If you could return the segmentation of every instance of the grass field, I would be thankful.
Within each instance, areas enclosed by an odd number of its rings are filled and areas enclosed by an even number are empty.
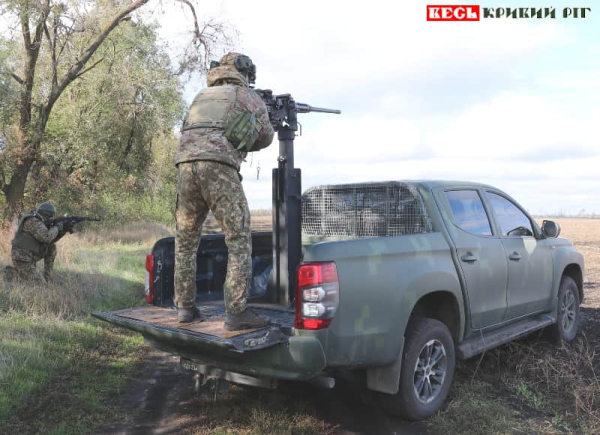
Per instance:
[[[130,421],[112,399],[126,391],[129,380],[142,361],[146,352],[141,337],[93,320],[88,314],[93,311],[122,308],[142,303],[144,255],[156,239],[170,233],[164,226],[139,224],[118,230],[90,231],[84,234],[67,237],[59,243],[58,282],[43,288],[23,285],[6,285],[0,278],[0,433],[80,434],[114,421]],[[562,235],[571,238],[586,258],[585,299],[582,309],[586,319],[582,333],[572,345],[559,347],[539,334],[458,364],[455,383],[446,407],[423,426],[430,433],[502,434],[507,433],[600,433],[600,239],[600,220],[582,219],[558,219],[563,229]],[[337,433],[345,431],[344,424],[323,414],[322,403],[295,392],[271,392],[235,387],[216,403],[210,398],[198,399],[191,412],[195,420],[189,424],[187,433]],[[10,235],[0,235],[0,267],[9,263]],[[269,216],[260,216],[254,223],[268,229]],[[210,222],[207,233],[219,230]]]
[[[123,230],[90,232],[86,235],[66,237],[60,241],[57,259],[57,282],[44,286],[7,283],[0,279],[0,433],[82,433],[114,416],[119,411],[105,406],[106,398],[119,392],[127,374],[144,354],[140,351],[143,341],[141,337],[91,320],[89,313],[96,310],[123,308],[143,303],[144,256],[157,237],[167,235],[169,230],[157,225],[139,225]],[[0,238],[0,266],[9,263],[10,235],[2,234]]]

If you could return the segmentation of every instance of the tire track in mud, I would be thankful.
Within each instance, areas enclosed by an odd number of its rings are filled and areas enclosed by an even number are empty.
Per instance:
[[[132,435],[194,433],[194,428],[206,427],[206,415],[202,415],[203,398],[197,396],[193,387],[193,379],[191,373],[179,368],[179,358],[153,349],[148,348],[147,354],[136,371],[132,373],[122,395],[111,400],[113,405],[127,413],[127,417],[121,421],[116,421],[97,430],[94,434]],[[376,404],[374,393],[362,388],[355,382],[341,380],[333,390],[325,390],[302,383],[282,383],[278,393],[308,401],[317,411],[317,418],[337,428],[336,433],[347,434],[426,434],[426,426],[422,423],[410,423],[391,417],[383,412]]]

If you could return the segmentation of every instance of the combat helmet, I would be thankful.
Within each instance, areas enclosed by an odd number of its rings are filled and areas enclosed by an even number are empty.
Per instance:
[[[54,205],[49,203],[41,203],[38,207],[36,211],[36,213],[40,215],[45,218],[53,218],[56,214],[56,209]]]
[[[256,77],[256,67],[249,56],[240,53],[230,52],[225,55],[218,61],[211,61],[210,69],[217,67],[226,67],[228,66],[233,67],[242,74],[247,77],[249,83],[251,84],[255,83]]]

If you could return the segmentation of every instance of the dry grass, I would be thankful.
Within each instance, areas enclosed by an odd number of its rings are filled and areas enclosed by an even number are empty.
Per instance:
[[[108,229],[104,228],[100,229],[91,228],[77,238],[66,238],[65,242],[60,241],[65,244],[72,243],[78,243],[82,242],[91,244],[91,245],[111,243],[126,244],[152,245],[157,239],[174,235],[174,230],[162,224],[154,223],[134,223],[129,225]]]
[[[70,235],[57,242],[58,252],[55,268],[56,282],[41,286],[28,282],[6,282],[0,275],[0,421],[0,433],[86,433],[90,427],[112,417],[119,411],[107,407],[107,397],[118,392],[124,381],[123,373],[130,371],[139,359],[138,350],[142,343],[141,337],[91,321],[89,315],[91,311],[121,308],[141,303],[143,298],[144,255],[156,238],[164,233],[159,226],[138,226],[119,230],[106,230]],[[10,263],[10,244],[12,233],[0,233],[0,268]]]
[[[504,381],[509,385],[516,379],[520,379],[528,385],[539,397],[540,407],[553,412],[562,418],[562,427],[596,434],[600,433],[600,378],[598,374],[597,352],[600,350],[596,344],[588,342],[588,337],[584,334],[571,345],[564,345],[559,348],[549,348],[545,346],[530,345],[535,351],[525,358],[520,358],[514,369],[517,376],[508,378]]]
[[[146,253],[157,239],[171,234],[170,229],[158,224],[135,224],[115,229],[98,229],[67,236],[57,243],[58,252],[55,266],[56,281],[45,285],[36,285],[30,282],[7,282],[0,275],[0,309],[4,311],[14,311],[34,315],[53,315],[62,319],[68,319],[87,316],[92,309],[99,309],[120,303],[124,306],[130,306],[141,301],[143,291],[144,257]],[[0,268],[11,263],[10,251],[12,236],[11,232],[5,232],[0,235]],[[39,262],[37,267],[43,267],[43,262]]]
[[[12,232],[4,230],[0,230],[0,265],[4,264],[5,265],[10,262],[11,243],[12,237]]]
[[[260,210],[258,211],[252,211],[251,220],[251,227],[252,231],[272,231],[272,215],[265,210]],[[215,234],[223,232],[211,212],[207,218],[203,227],[203,234]]]

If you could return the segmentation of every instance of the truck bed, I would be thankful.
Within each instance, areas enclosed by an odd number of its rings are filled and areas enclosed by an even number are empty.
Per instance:
[[[177,312],[174,308],[151,306],[144,306],[109,312],[101,312],[92,314],[96,317],[114,324],[142,333],[146,339],[162,341],[168,340],[175,341],[184,341],[190,344],[210,344],[225,347],[231,350],[243,351],[260,349],[287,341],[286,337],[290,335],[294,320],[294,310],[270,305],[251,305],[254,311],[269,317],[273,323],[268,328],[229,331],[224,328],[225,314],[224,302],[216,301],[199,307],[204,319],[202,322],[196,320],[189,323],[178,323]]]

